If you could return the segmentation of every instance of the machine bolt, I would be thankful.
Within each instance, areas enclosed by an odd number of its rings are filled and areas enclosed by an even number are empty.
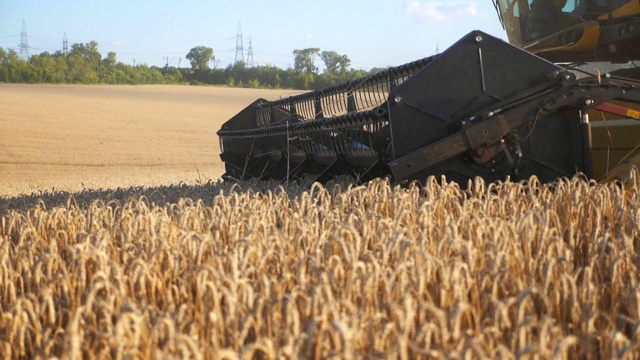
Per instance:
[[[478,42],[479,43],[483,41],[483,37],[481,35],[477,35],[475,38],[476,42]]]
[[[400,96],[396,96],[394,99],[394,100],[396,103],[400,103],[402,101],[402,97]]]

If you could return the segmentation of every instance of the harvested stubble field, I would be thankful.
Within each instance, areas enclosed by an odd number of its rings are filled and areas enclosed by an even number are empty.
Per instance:
[[[548,184],[536,182],[485,184],[478,180],[462,191],[457,185],[430,179],[423,185],[396,186],[382,179],[359,186],[350,185],[346,178],[324,185],[297,182],[286,187],[270,183],[227,184],[218,182],[68,192],[56,191],[0,199],[0,352],[3,358],[152,358],[185,357],[204,359],[273,358],[632,358],[640,357],[640,251],[640,179],[634,171],[627,186],[589,182],[579,178]]]
[[[0,84],[0,196],[24,194],[50,189],[79,191],[85,188],[107,188],[166,185],[181,182],[192,184],[218,178],[224,170],[218,156],[220,150],[216,132],[223,123],[257,98],[276,99],[296,93],[290,90],[271,90],[210,87],[150,85],[146,86],[80,86]]]

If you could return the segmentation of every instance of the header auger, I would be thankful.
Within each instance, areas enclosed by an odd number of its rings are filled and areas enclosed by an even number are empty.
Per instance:
[[[594,176],[593,147],[589,113],[597,109],[609,112],[613,101],[617,111],[634,114],[626,105],[640,105],[640,82],[628,79],[600,76],[587,76],[571,68],[561,67],[517,47],[479,31],[473,31],[442,53],[335,86],[274,101],[259,99],[226,122],[218,132],[227,178],[288,179],[308,175],[323,183],[336,175],[352,175],[361,181],[389,174],[395,181],[414,180],[424,181],[429,175],[443,175],[462,184],[477,176],[493,182],[510,176],[514,181],[536,175],[542,182],[582,172],[588,176]],[[611,169],[598,169],[594,172],[600,176]]]

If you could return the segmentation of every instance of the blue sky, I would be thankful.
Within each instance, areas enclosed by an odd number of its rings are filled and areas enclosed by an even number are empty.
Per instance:
[[[168,57],[170,65],[175,66],[188,67],[190,63],[184,58],[191,48],[201,45],[212,47],[221,67],[225,67],[235,61],[237,25],[241,24],[245,57],[251,40],[254,63],[262,65],[271,64],[285,69],[293,64],[292,50],[313,47],[345,54],[351,59],[353,68],[365,69],[401,64],[434,54],[437,47],[441,52],[470,31],[478,29],[500,38],[507,39],[490,0],[386,0],[296,0],[238,0],[178,1],[116,0],[112,1],[34,0],[0,0],[0,48],[19,50],[23,19],[26,24],[30,54],[62,50],[62,39],[66,32],[69,45],[96,40],[104,58],[109,51],[117,52],[117,61],[163,67]]]

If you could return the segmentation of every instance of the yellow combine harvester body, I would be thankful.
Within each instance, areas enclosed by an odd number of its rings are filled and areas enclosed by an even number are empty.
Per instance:
[[[640,79],[640,70],[633,61],[640,59],[640,0],[496,0],[494,4],[511,43],[555,63],[599,62],[588,67],[590,70],[599,72],[601,76],[619,76]],[[591,121],[593,158],[593,176],[597,179],[606,180],[625,177],[630,167],[634,165],[640,167],[640,157],[638,149],[640,145],[640,110],[638,104],[627,102],[618,102],[614,104],[623,108],[612,115],[607,107],[591,109],[588,113]],[[602,62],[619,63],[617,67]]]
[[[640,47],[638,43],[640,36],[640,0],[494,0],[501,21],[506,31],[510,43],[554,62],[605,61],[624,62],[640,59]]]

